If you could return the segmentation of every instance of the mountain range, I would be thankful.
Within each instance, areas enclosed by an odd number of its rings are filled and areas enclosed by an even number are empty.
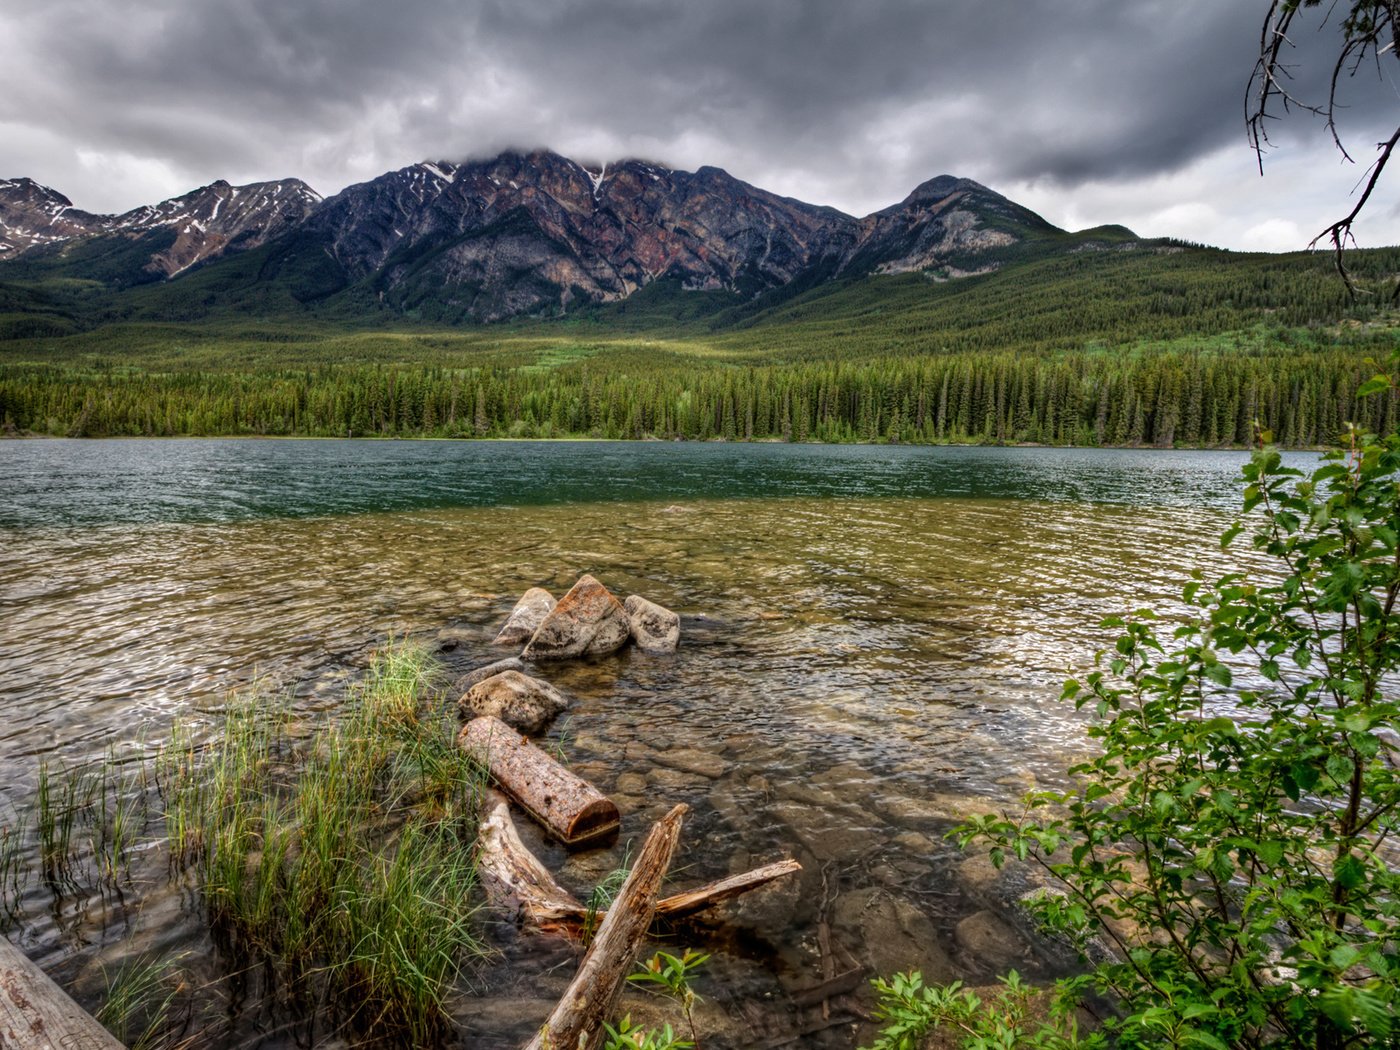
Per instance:
[[[117,292],[136,286],[181,284],[196,270],[208,274],[209,299],[289,298],[302,305],[335,303],[443,322],[492,322],[523,315],[555,317],[591,304],[618,302],[659,281],[684,290],[727,291],[742,299],[798,294],[826,282],[885,274],[924,273],[939,282],[992,272],[1012,262],[1049,253],[1165,246],[1139,240],[1122,226],[1066,233],[1032,211],[973,181],[943,174],[922,184],[898,204],[861,218],[764,191],[711,166],[688,172],[634,159],[604,166],[584,165],[544,149],[466,163],[423,162],[385,174],[324,199],[296,178],[235,187],[222,180],[164,202],[110,217],[77,210],[64,195],[25,178],[0,180],[0,282],[72,277]],[[171,297],[185,311],[188,297]]]

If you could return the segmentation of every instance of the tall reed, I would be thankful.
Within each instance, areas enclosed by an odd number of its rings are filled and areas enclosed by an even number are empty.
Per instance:
[[[112,751],[101,760],[56,768],[49,761],[41,762],[31,814],[37,838],[39,868],[53,893],[58,896],[81,889],[84,874],[97,884],[113,885],[129,867],[130,853],[140,840],[150,818],[145,764],[122,763]]]
[[[0,820],[0,931],[4,930],[17,917],[28,881],[30,869],[27,850],[27,819],[25,815],[11,811],[7,816]]]

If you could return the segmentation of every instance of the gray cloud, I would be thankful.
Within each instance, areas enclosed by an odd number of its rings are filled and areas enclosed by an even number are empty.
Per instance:
[[[31,174],[95,211],[129,207],[221,177],[237,180],[299,175],[324,193],[416,160],[486,155],[506,146],[543,145],[593,160],[641,155],[686,168],[712,162],[767,188],[860,213],[894,202],[923,180],[943,172],[972,176],[1000,189],[1030,188],[1052,219],[1094,211],[1077,202],[1090,189],[1147,222],[1154,206],[1195,204],[1222,214],[1260,206],[1258,185],[1229,174],[1219,186],[1191,186],[1180,178],[1186,171],[1233,171],[1213,159],[1232,149],[1248,159],[1243,126],[1244,86],[1257,44],[1263,5],[1202,0],[984,0],[705,0],[479,0],[239,0],[10,0],[0,12],[0,176]],[[1394,84],[1368,70],[1349,83],[1345,123],[1364,158],[1373,129],[1400,116]],[[1298,34],[1295,89],[1306,99],[1323,97],[1336,28]],[[1318,122],[1302,119],[1281,126],[1280,151],[1329,169],[1336,163]],[[1277,201],[1273,217],[1302,224],[1287,201]],[[1166,186],[1179,200],[1153,200]]]

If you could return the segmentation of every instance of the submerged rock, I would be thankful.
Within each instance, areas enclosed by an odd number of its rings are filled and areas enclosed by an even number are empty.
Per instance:
[[[629,619],[621,603],[598,581],[590,575],[584,575],[553,608],[538,627],[522,654],[525,659],[566,659],[590,655],[606,655],[622,647],[629,639]]]
[[[732,768],[732,764],[719,755],[709,751],[685,748],[673,749],[655,752],[654,760],[661,765],[689,774],[699,775],[712,780],[718,779],[726,774]]]
[[[468,1045],[477,1045],[476,1040],[497,1041],[497,1045],[521,1045],[543,1026],[556,1006],[557,997],[540,997],[537,993],[533,996],[513,995],[500,997],[472,998],[469,1014],[465,1020],[465,1026]]]
[[[842,894],[834,902],[831,923],[843,946],[854,953],[858,961],[875,974],[888,974],[912,969],[921,971],[928,983],[945,983],[956,978],[959,972],[942,946],[939,931],[930,918],[912,903],[879,888],[871,887]]]
[[[525,664],[518,657],[510,657],[475,669],[464,674],[456,682],[454,688],[459,695],[466,692],[479,683],[506,671],[513,671],[524,672]]]
[[[631,595],[625,600],[624,607],[628,619],[630,635],[638,648],[647,653],[673,653],[678,645],[680,620],[677,614],[638,595]]]
[[[533,587],[525,592],[512,610],[505,624],[491,644],[502,646],[519,646],[527,643],[557,604],[553,596],[545,588]]]
[[[625,772],[617,775],[614,791],[626,794],[643,794],[647,788],[647,781],[645,777],[635,772]]]
[[[558,714],[567,709],[569,702],[559,691],[549,684],[513,670],[507,670],[475,685],[459,699],[459,711],[465,719],[486,715],[495,716],[524,734],[537,734]]]
[[[1016,966],[1022,966],[1031,961],[1028,945],[1014,928],[991,911],[983,910],[963,918],[955,927],[955,938],[958,946],[966,955],[970,964],[980,972],[999,973]]]

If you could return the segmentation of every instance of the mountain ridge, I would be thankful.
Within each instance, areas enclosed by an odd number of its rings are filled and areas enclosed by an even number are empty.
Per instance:
[[[171,284],[193,269],[224,266],[241,253],[263,248],[265,259],[255,275],[238,277],[246,293],[261,287],[306,305],[346,296],[406,315],[457,323],[568,313],[581,305],[620,302],[656,281],[672,281],[688,291],[725,291],[745,299],[845,278],[920,272],[947,279],[991,272],[1028,250],[1054,246],[1068,234],[1032,211],[970,179],[941,174],[920,184],[902,201],[862,217],[765,191],[710,165],[690,172],[636,159],[589,166],[540,148],[466,162],[419,161],[322,198],[298,179],[286,179],[235,187],[221,180],[172,199],[108,217],[77,210],[63,194],[28,179],[0,180],[0,277],[76,276],[117,289],[137,284]]]

